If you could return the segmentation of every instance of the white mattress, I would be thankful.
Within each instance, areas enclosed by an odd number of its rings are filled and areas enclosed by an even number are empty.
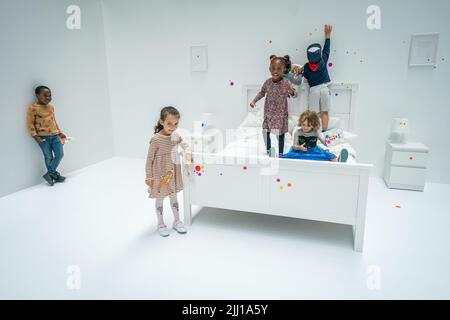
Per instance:
[[[267,156],[261,128],[255,127],[241,127],[237,128],[235,141],[228,143],[223,150],[216,153],[219,155],[236,157],[259,156]],[[356,153],[353,147],[348,143],[343,143],[327,148],[331,152],[338,155],[342,149],[345,148],[349,151],[350,157],[349,155],[348,163],[356,163]],[[293,144],[292,141],[292,136],[288,133],[285,134],[285,142],[284,153],[288,152]],[[271,135],[271,145],[278,151],[278,142],[275,136]]]

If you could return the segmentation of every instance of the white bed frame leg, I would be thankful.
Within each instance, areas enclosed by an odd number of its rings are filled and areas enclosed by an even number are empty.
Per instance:
[[[192,205],[191,207],[188,191],[187,193],[185,189],[183,194],[184,208],[184,223],[189,226],[192,224]]]
[[[354,245],[354,250],[358,252],[363,252],[364,245],[365,229],[366,211],[368,190],[369,174],[361,174],[360,177],[358,195],[358,200],[356,222],[353,227]]]
[[[190,194],[189,189],[190,183],[189,178],[190,174],[189,169],[190,169],[189,164],[185,164],[183,160],[182,158],[183,187],[184,185],[183,191],[183,201],[184,217],[184,221],[185,225],[190,226],[192,223],[192,207],[190,201]]]

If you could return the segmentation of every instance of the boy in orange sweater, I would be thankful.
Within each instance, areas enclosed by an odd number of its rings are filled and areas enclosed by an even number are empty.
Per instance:
[[[60,130],[55,119],[54,107],[48,103],[52,101],[51,90],[45,86],[38,86],[35,90],[37,101],[37,103],[33,104],[28,108],[27,117],[27,127],[31,135],[39,145],[43,153],[47,172],[43,177],[51,187],[56,182],[64,182],[65,177],[61,176],[56,170],[64,155],[62,139],[67,138]]]

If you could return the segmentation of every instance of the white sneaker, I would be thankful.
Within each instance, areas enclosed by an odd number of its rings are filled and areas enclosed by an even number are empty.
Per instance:
[[[165,237],[169,236],[170,234],[169,230],[166,225],[162,225],[158,226],[158,231],[160,235],[160,236]]]
[[[177,231],[178,233],[183,234],[187,233],[187,230],[184,225],[182,221],[179,221],[173,224],[173,229]]]

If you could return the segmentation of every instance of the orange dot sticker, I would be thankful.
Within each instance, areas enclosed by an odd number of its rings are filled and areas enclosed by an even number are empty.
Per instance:
[[[400,209],[402,207],[400,205],[396,205],[395,208]]]
[[[288,187],[291,188],[292,187],[292,183],[288,183]]]
[[[280,186],[280,190],[284,190],[284,187],[282,186]]]

